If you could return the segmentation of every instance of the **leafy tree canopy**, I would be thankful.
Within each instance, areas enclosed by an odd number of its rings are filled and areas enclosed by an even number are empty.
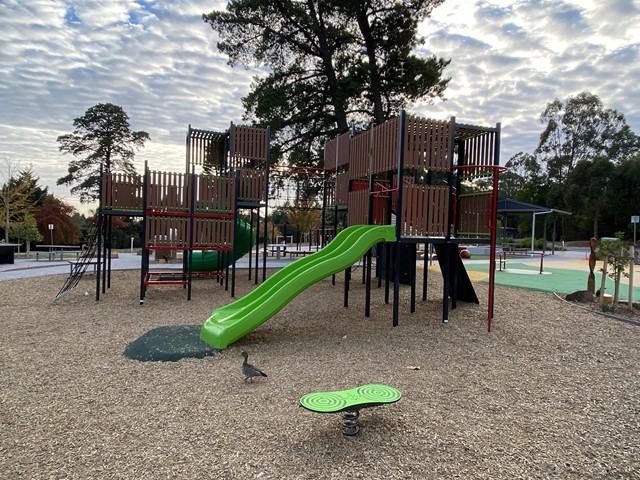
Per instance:
[[[247,117],[272,128],[276,153],[286,155],[295,164],[318,164],[318,153],[326,138],[348,129],[350,121],[381,123],[415,100],[442,97],[449,80],[441,75],[449,61],[435,57],[418,56],[413,52],[424,40],[418,36],[418,25],[442,0],[409,0],[402,2],[394,0],[287,0],[275,2],[268,0],[230,0],[225,11],[216,11],[203,15],[203,20],[221,35],[217,48],[228,56],[230,65],[259,66],[266,67],[271,71],[267,76],[255,79],[250,92],[243,100]]]
[[[583,92],[573,97],[569,97],[564,103],[557,99],[547,105],[540,118],[540,122],[546,124],[535,153],[539,161],[546,165],[547,174],[551,180],[562,183],[577,163],[584,160],[592,161],[598,158],[605,158],[617,164],[640,154],[640,138],[631,131],[623,114],[615,110],[604,107],[599,97],[588,92]]]
[[[126,173],[135,173],[135,167],[133,161],[136,150],[144,146],[145,141],[149,140],[149,133],[142,131],[131,131],[129,123],[129,117],[121,107],[110,103],[94,105],[88,109],[83,116],[73,120],[74,129],[73,133],[57,137],[60,152],[82,158],[70,161],[67,175],[56,180],[58,185],[74,185],[71,189],[71,194],[79,194],[81,203],[90,203],[98,198],[99,192],[100,168],[102,167],[105,173],[120,171]]]
[[[523,152],[520,152],[515,155],[506,163],[507,171],[500,175],[501,186],[500,184],[500,198],[513,198],[521,201],[533,203],[544,203],[542,196],[544,192],[543,186],[546,180],[541,167],[534,156]]]
[[[611,178],[615,169],[615,164],[604,158],[597,158],[592,162],[585,160],[579,161],[569,175],[566,187],[563,191],[565,204],[572,206],[575,216],[574,220],[585,232],[592,228],[592,234],[594,238],[599,238],[599,220],[602,216],[609,193]]]
[[[571,217],[563,218],[565,238],[585,238],[611,235],[615,232],[629,229],[630,216],[640,213],[640,144],[640,137],[631,130],[622,113],[604,106],[599,97],[588,92],[583,92],[563,102],[557,99],[547,105],[540,118],[545,127],[541,135],[539,145],[532,154],[520,152],[508,161],[509,173],[501,176],[501,194],[508,194],[520,200],[548,207],[571,211]]]
[[[13,222],[20,222],[24,216],[33,212],[38,204],[34,200],[37,190],[37,178],[35,178],[30,167],[25,170],[20,170],[20,163],[6,157],[0,167],[0,179],[2,182],[0,185],[0,224],[4,232],[4,240],[8,242],[11,227]]]
[[[45,241],[50,242],[72,245],[79,243],[80,239],[80,230],[72,218],[76,210],[73,207],[51,194],[49,194],[44,201],[42,206],[35,214],[39,232],[44,236]],[[54,229],[50,232],[48,228],[48,224],[54,224]]]
[[[31,242],[39,242],[43,240],[43,237],[39,231],[36,218],[30,213],[24,215],[21,221],[12,223],[9,231],[10,237],[16,239],[20,242],[24,240],[26,243],[26,253],[30,253],[30,248]]]
[[[615,168],[610,180],[607,198],[607,214],[604,216],[611,221],[614,227],[612,231],[621,230],[625,230],[624,226],[627,226],[631,216],[640,215],[640,155],[623,163]]]
[[[307,233],[311,232],[316,228],[320,227],[322,220],[322,211],[317,204],[314,198],[297,198],[292,205],[287,205],[285,208],[286,213],[290,223],[296,225],[301,233]]]

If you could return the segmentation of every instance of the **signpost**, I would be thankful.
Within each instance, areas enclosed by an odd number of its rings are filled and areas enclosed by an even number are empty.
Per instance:
[[[640,217],[639,215],[635,215],[631,217],[631,222],[633,225],[633,231],[634,229],[633,238],[633,246],[632,250],[634,258],[633,262],[632,263],[638,264],[638,260],[640,257],[636,254],[635,250],[636,246],[636,226],[640,221]],[[630,285],[633,285],[633,280],[631,280]]]

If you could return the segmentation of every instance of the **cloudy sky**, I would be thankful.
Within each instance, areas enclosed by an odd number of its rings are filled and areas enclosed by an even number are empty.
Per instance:
[[[72,205],[80,207],[67,188],[55,186],[56,179],[64,175],[71,157],[60,154],[56,138],[73,130],[72,121],[98,102],[119,104],[130,116],[131,129],[149,132],[151,139],[135,158],[140,168],[146,159],[154,170],[184,170],[186,127],[223,130],[232,122],[241,123],[243,112],[240,99],[247,94],[252,77],[260,72],[228,67],[225,59],[215,50],[216,34],[201,19],[202,13],[224,8],[225,2],[215,0],[0,0],[0,163],[8,158],[25,167],[31,164],[43,185]],[[461,123],[492,126],[501,121],[503,131],[501,158],[503,163],[519,151],[533,152],[542,128],[538,118],[548,102],[589,91],[599,96],[606,107],[622,111],[634,132],[640,134],[640,0],[446,0],[420,28],[426,40],[420,51],[453,60],[445,73],[452,78],[444,102],[414,104],[410,112],[423,116],[442,119],[454,116]]]

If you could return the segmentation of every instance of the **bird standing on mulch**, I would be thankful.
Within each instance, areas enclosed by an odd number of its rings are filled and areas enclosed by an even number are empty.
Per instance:
[[[248,363],[248,353],[242,351],[242,355],[244,358],[241,368],[242,373],[244,376],[244,381],[247,382],[247,380],[253,381],[253,377],[263,376],[264,377],[268,376],[263,372],[254,366]]]

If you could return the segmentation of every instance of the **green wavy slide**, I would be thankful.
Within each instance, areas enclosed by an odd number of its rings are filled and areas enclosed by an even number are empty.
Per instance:
[[[200,338],[217,349],[222,349],[246,335],[268,320],[301,292],[318,281],[348,268],[367,252],[373,246],[379,242],[395,242],[395,227],[390,225],[380,226],[356,225],[347,228],[338,234],[327,246],[315,253],[297,260],[276,272],[264,282],[244,297],[214,311],[201,328]]]

